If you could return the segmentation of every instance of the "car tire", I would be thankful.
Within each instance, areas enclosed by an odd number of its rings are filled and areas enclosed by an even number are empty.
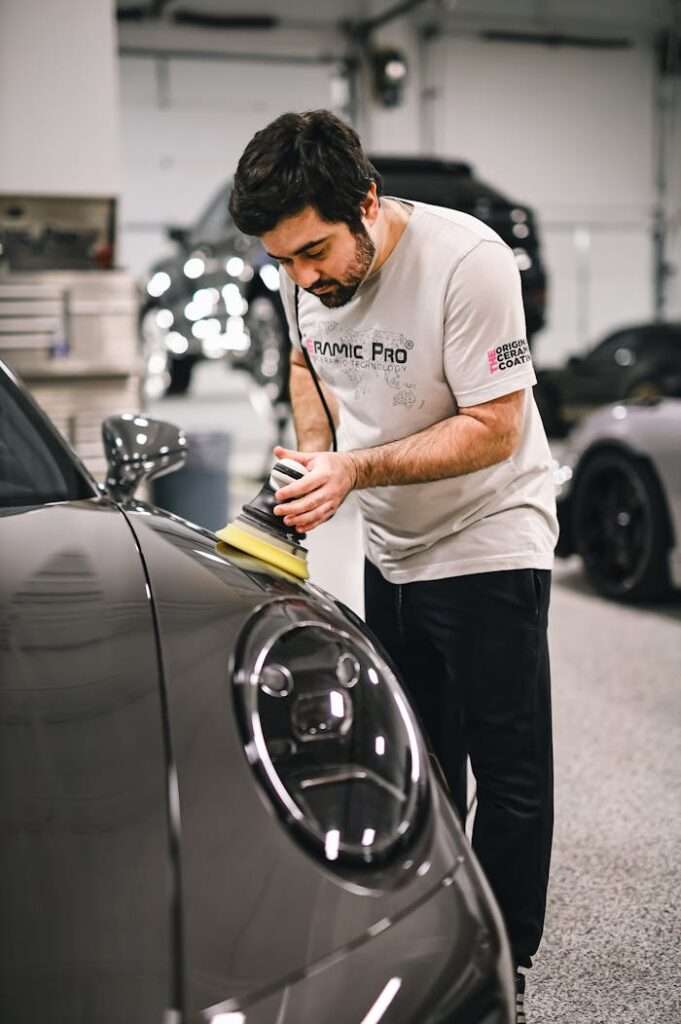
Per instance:
[[[170,379],[166,392],[167,395],[182,395],[186,394],[190,387],[192,372],[195,360],[190,357],[183,358],[170,358],[168,367]]]
[[[651,600],[662,597],[669,588],[669,560],[670,532],[667,505],[655,472],[646,462],[622,452],[612,450],[595,454],[578,473],[574,491],[572,519],[576,551],[582,559],[587,576],[596,591],[609,598],[632,602]]]

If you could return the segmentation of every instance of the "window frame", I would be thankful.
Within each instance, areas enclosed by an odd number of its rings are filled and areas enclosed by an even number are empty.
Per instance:
[[[45,413],[41,410],[6,364],[0,362],[0,404],[4,405],[8,398],[18,413],[26,422],[32,433],[42,442],[46,456],[52,460],[57,472],[64,480],[64,492],[57,493],[36,491],[28,500],[17,500],[7,501],[0,492],[0,514],[5,511],[37,507],[49,504],[88,499],[99,496],[100,492],[96,483],[75,454],[67,444]]]

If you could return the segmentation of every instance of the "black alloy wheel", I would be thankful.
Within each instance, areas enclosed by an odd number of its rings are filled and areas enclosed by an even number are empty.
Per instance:
[[[574,534],[577,551],[582,558],[586,573],[594,588],[605,597],[631,602],[660,598],[669,587],[669,568],[668,561],[669,539],[668,515],[664,497],[655,473],[645,462],[617,450],[595,454],[579,473],[574,494]]]

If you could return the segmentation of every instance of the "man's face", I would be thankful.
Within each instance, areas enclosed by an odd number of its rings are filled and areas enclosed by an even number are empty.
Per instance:
[[[260,238],[269,254],[279,261],[293,281],[301,288],[315,295],[328,308],[340,307],[348,303],[366,276],[374,258],[376,247],[364,225],[355,234],[345,223],[324,221],[313,207],[307,207],[301,212],[282,221]]]

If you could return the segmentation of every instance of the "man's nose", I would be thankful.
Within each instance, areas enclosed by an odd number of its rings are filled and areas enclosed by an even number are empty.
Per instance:
[[[320,274],[318,269],[312,266],[299,265],[294,268],[294,278],[297,285],[304,289],[308,289],[313,286],[320,278]]]

